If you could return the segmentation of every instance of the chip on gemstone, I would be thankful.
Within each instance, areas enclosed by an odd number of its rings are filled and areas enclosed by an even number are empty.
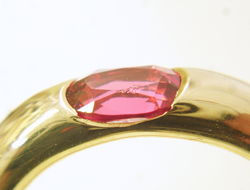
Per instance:
[[[155,118],[170,110],[173,102],[179,89],[181,81],[180,75],[173,70],[154,66],[146,66],[142,67],[138,67],[117,69],[93,74],[87,77],[72,82],[66,91],[66,97],[69,103],[76,111],[79,117],[87,120],[105,123],[128,123]]]

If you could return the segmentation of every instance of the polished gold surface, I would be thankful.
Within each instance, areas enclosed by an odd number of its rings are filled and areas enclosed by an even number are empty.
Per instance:
[[[242,82],[226,76],[211,72],[197,69],[177,69],[183,78],[184,82],[173,105],[173,109],[163,116],[152,120],[125,126],[113,125],[101,126],[79,120],[73,110],[68,106],[64,96],[65,87],[71,82],[63,83],[52,88],[46,90],[34,96],[25,102],[9,115],[0,125],[0,190],[19,189],[23,189],[40,173],[46,168],[58,160],[72,153],[98,144],[123,138],[145,136],[156,136],[189,139],[204,142],[225,148],[250,159],[250,86]]]

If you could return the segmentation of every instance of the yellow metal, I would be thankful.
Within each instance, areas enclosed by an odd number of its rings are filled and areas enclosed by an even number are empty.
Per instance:
[[[242,82],[223,75],[207,71],[196,69],[187,69],[175,68],[182,76],[182,85],[173,104],[173,109],[162,116],[152,120],[131,124],[124,126],[116,124],[107,124],[103,125],[81,120],[77,117],[75,112],[67,103],[64,96],[66,88],[71,81],[66,82],[44,91],[30,98],[9,115],[0,125],[0,190],[22,190],[41,172],[55,162],[68,155],[80,150],[103,143],[124,138],[146,136],[154,136],[180,138],[194,140],[207,143],[225,148],[250,159],[250,86]]]

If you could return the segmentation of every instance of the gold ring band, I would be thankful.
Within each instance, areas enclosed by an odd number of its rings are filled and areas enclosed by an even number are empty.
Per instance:
[[[178,95],[173,104],[173,108],[164,115],[155,119],[124,126],[115,126],[111,124],[99,125],[90,122],[84,123],[76,118],[72,112],[65,103],[65,98],[64,94],[65,90],[71,81],[66,82],[46,90],[32,97],[22,104],[3,121],[0,126],[0,190],[13,189],[23,189],[40,173],[46,168],[63,157],[83,149],[103,143],[123,138],[147,136],[170,137],[188,139],[203,142],[222,147],[250,159],[250,86],[244,82],[219,74],[203,70],[186,68],[184,69],[176,69],[184,80]]]

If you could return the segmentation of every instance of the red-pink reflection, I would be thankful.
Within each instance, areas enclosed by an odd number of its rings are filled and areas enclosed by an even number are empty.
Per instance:
[[[237,139],[239,139],[244,142],[248,144],[250,144],[250,138],[248,137],[247,136],[249,136],[250,136],[250,115],[248,114],[240,114],[239,116],[233,119],[224,121],[224,123],[231,127],[232,128],[237,130],[245,134],[246,136],[236,136]]]

